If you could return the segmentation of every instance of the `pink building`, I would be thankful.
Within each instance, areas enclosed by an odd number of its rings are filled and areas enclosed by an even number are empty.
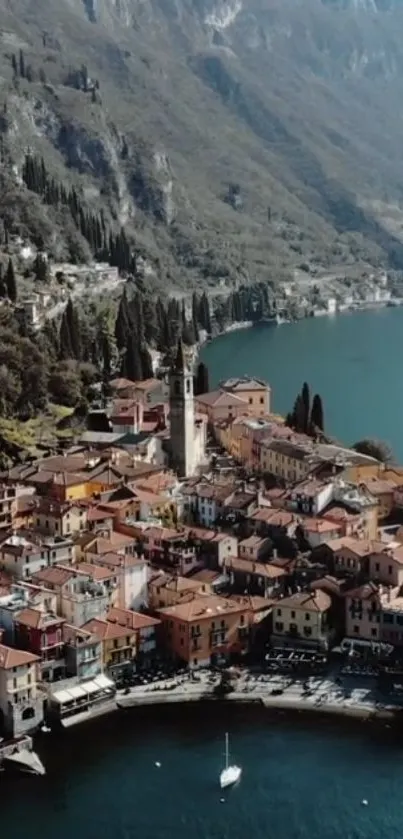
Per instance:
[[[366,641],[379,641],[381,637],[381,602],[378,587],[375,583],[371,582],[347,592],[345,596],[345,618],[346,636],[350,638],[355,638]]]

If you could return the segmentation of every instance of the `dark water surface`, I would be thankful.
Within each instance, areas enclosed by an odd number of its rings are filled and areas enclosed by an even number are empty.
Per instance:
[[[304,380],[309,382],[313,391],[321,394],[324,401],[326,427],[329,433],[347,444],[351,444],[367,436],[376,437],[389,442],[396,456],[403,462],[403,308],[386,308],[377,310],[356,312],[333,317],[312,318],[281,326],[261,325],[248,330],[233,332],[219,338],[203,348],[202,357],[209,367],[212,386],[228,376],[248,374],[266,378],[272,386],[274,410],[285,413],[289,411]]]
[[[400,839],[403,835],[403,741],[396,731],[358,722],[346,724],[335,721],[310,720],[300,717],[296,720],[257,711],[232,708],[227,710],[209,706],[205,709],[164,709],[111,717],[79,731],[70,732],[60,740],[44,740],[40,752],[49,770],[46,779],[1,780],[1,835],[10,839],[75,839],[262,839]],[[244,767],[240,785],[223,796],[217,785],[222,762],[224,730],[230,730],[233,757]],[[161,761],[161,768],[156,768],[155,761]],[[362,799],[368,799],[368,806],[363,806]]]

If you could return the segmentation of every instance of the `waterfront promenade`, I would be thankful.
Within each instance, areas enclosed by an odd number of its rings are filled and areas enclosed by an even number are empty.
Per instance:
[[[254,674],[246,671],[233,683],[233,690],[225,696],[225,701],[244,703],[258,703],[269,709],[304,711],[367,718],[389,718],[403,707],[397,698],[385,697],[380,696],[374,678],[361,678],[344,677],[337,682],[332,676],[314,676],[299,680],[287,676],[264,674]],[[188,676],[149,685],[131,688],[130,694],[119,692],[116,698],[117,706],[122,709],[169,703],[184,703],[205,701],[224,698],[215,692],[220,680],[207,671],[198,674],[199,681],[195,682]]]

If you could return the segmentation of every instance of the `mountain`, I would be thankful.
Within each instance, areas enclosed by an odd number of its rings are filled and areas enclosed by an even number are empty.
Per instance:
[[[295,269],[336,271],[341,275],[380,266],[403,270],[403,178],[402,159],[403,0],[57,0],[3,0],[0,10],[0,213],[7,229],[46,247],[57,258],[89,259],[90,251],[105,249],[110,236],[122,229],[160,288],[265,280],[275,282]]]

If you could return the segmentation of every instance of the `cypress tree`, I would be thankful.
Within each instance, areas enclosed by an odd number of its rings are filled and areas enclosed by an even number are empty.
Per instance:
[[[100,346],[102,358],[102,375],[105,382],[109,381],[111,377],[111,371],[112,367],[110,346],[109,337],[106,333],[102,333],[100,337]]]
[[[17,298],[17,290],[15,274],[13,263],[11,257],[10,257],[6,271],[5,282],[6,285],[8,298],[15,303]]]
[[[131,325],[126,294],[124,291],[120,300],[118,311],[115,323],[115,334],[116,344],[119,351],[122,351],[127,345],[128,336],[131,329]]]
[[[295,400],[294,407],[292,413],[292,427],[299,433],[303,433],[304,431],[305,412],[301,394],[299,394]]]
[[[24,55],[22,49],[20,49],[19,56],[19,72],[21,77],[25,79],[25,62]]]
[[[141,378],[144,380],[151,378],[153,378],[154,374],[151,355],[147,347],[144,344],[140,349],[140,357],[142,372]]]
[[[16,56],[15,54],[12,54],[11,61],[14,77],[18,75],[18,68]]]
[[[125,377],[133,381],[137,381],[142,380],[143,376],[142,364],[137,336],[133,333],[128,334],[126,349],[123,360],[122,373]]]
[[[209,378],[208,369],[204,363],[200,362],[198,365],[195,378],[194,391],[196,395],[204,394],[209,392]]]
[[[322,400],[319,394],[315,394],[313,398],[311,414],[310,422],[311,430],[319,429],[320,431],[324,431],[324,417]]]
[[[34,272],[36,280],[40,282],[46,282],[48,277],[48,267],[47,262],[42,255],[38,253],[35,259],[33,267]]]
[[[308,434],[310,423],[310,396],[309,387],[307,383],[308,382],[304,382],[301,393],[302,402],[304,407],[304,432]]]
[[[192,297],[192,326],[194,334],[195,341],[197,344],[199,337],[199,319],[200,303],[197,295],[195,291]]]

